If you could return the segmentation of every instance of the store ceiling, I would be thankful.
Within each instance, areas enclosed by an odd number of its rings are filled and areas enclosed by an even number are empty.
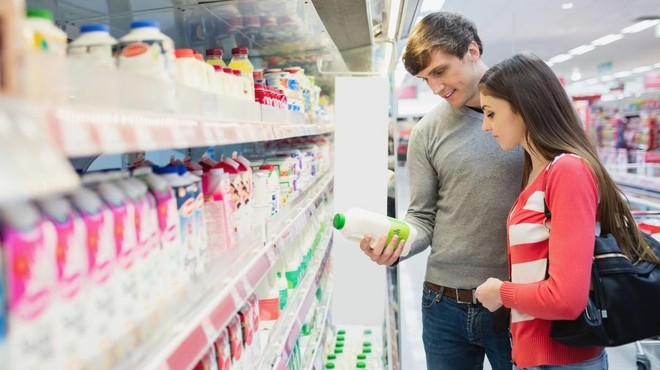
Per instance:
[[[551,58],[611,33],[620,33],[621,29],[636,23],[640,17],[660,17],[660,0],[572,0],[573,7],[566,10],[562,9],[562,5],[570,0],[548,0],[540,1],[518,0],[445,0],[441,10],[460,13],[472,19],[477,25],[484,47],[483,59],[487,65],[492,65],[513,54],[523,51],[532,52],[547,61]],[[594,50],[552,67],[557,74],[565,77],[568,83],[573,70],[577,67],[584,80],[631,69],[636,67],[660,63],[660,34],[656,35],[656,26],[633,34],[626,34],[624,38],[607,45],[599,46]],[[439,10],[432,5],[438,0],[425,0],[423,9]],[[599,67],[611,63],[611,69],[599,72]],[[403,84],[409,83],[415,79],[408,76]]]

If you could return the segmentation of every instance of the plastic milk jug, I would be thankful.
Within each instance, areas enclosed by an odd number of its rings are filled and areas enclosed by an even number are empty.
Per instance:
[[[333,219],[333,226],[347,239],[359,242],[368,234],[372,236],[371,248],[374,248],[379,238],[384,235],[388,235],[386,245],[389,243],[394,235],[398,235],[400,239],[406,240],[401,256],[405,256],[409,253],[410,247],[414,241],[417,235],[417,230],[411,225],[403,221],[385,216],[359,208],[352,208],[343,213],[337,213]]]

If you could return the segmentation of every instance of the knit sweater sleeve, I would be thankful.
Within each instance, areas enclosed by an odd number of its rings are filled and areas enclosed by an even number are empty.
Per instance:
[[[430,139],[429,122],[425,118],[413,128],[410,136],[408,148],[407,161],[409,176],[410,202],[405,219],[417,229],[418,233],[409,253],[406,257],[401,257],[400,261],[407,259],[423,251],[430,246],[434,231],[436,211],[436,204],[438,197],[438,185],[437,174],[431,162],[428,151]]]
[[[545,199],[552,216],[548,244],[548,278],[539,282],[524,284],[505,282],[500,291],[504,305],[537,318],[548,320],[571,320],[576,318],[583,310],[587,302],[595,236],[596,214],[598,203],[598,191],[595,177],[589,168],[581,158],[574,156],[568,156],[555,162],[546,173]]]

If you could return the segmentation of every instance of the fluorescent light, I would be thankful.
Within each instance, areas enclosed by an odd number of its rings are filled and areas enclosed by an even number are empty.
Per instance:
[[[591,45],[582,45],[571,50],[570,49],[568,53],[575,56],[584,54],[595,49],[595,46]]]
[[[642,73],[647,72],[652,70],[654,68],[651,66],[641,66],[643,67],[639,67],[632,69],[633,74],[634,73]]]
[[[610,34],[593,41],[591,42],[593,43],[590,44],[599,46],[606,45],[615,41],[619,40],[623,38],[623,34]]]
[[[591,79],[585,80],[584,83],[589,85],[591,84],[595,84],[599,82],[599,79],[595,78],[593,78]]]
[[[660,68],[660,63],[657,63],[652,66],[655,68]]]
[[[627,77],[632,75],[632,72],[630,71],[621,71],[623,72],[619,72],[612,75],[616,78],[618,78]]]
[[[573,56],[569,54],[560,54],[556,56],[551,58],[549,61],[551,63],[555,64],[564,62],[573,58]]]
[[[401,17],[402,1],[400,0],[390,0],[390,5],[388,17],[387,30],[387,37],[391,40],[395,40]]]
[[[635,33],[654,26],[660,24],[660,20],[645,20],[640,22],[639,22],[623,29],[620,31],[623,33]]]
[[[572,72],[571,76],[571,80],[573,81],[577,81],[581,79],[582,77],[582,76],[578,68],[576,67],[575,67]]]
[[[551,61],[545,61],[546,64],[550,67],[552,67],[555,63]]]
[[[572,8],[574,4],[570,2],[566,3],[563,3],[561,6],[562,9],[567,10]]]
[[[607,76],[602,76],[600,79],[600,81],[604,82],[613,80],[616,78],[612,75],[605,75]]]

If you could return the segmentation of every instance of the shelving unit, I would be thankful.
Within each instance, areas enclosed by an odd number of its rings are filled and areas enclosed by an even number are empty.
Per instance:
[[[288,361],[292,353],[296,341],[300,333],[305,318],[309,312],[317,290],[322,272],[328,260],[332,246],[332,232],[329,228],[320,242],[321,248],[317,249],[317,256],[310,266],[293,297],[289,301],[282,317],[270,333],[270,341],[263,352],[264,356],[260,362],[258,369],[267,369],[286,370]]]
[[[326,343],[329,329],[328,326],[328,320],[330,309],[333,288],[330,283],[325,289],[323,301],[320,303],[321,319],[316,322],[322,326],[321,330],[316,332],[317,334],[311,338],[306,352],[303,358],[303,369],[312,369],[314,364],[314,360],[320,353],[321,355]]]

